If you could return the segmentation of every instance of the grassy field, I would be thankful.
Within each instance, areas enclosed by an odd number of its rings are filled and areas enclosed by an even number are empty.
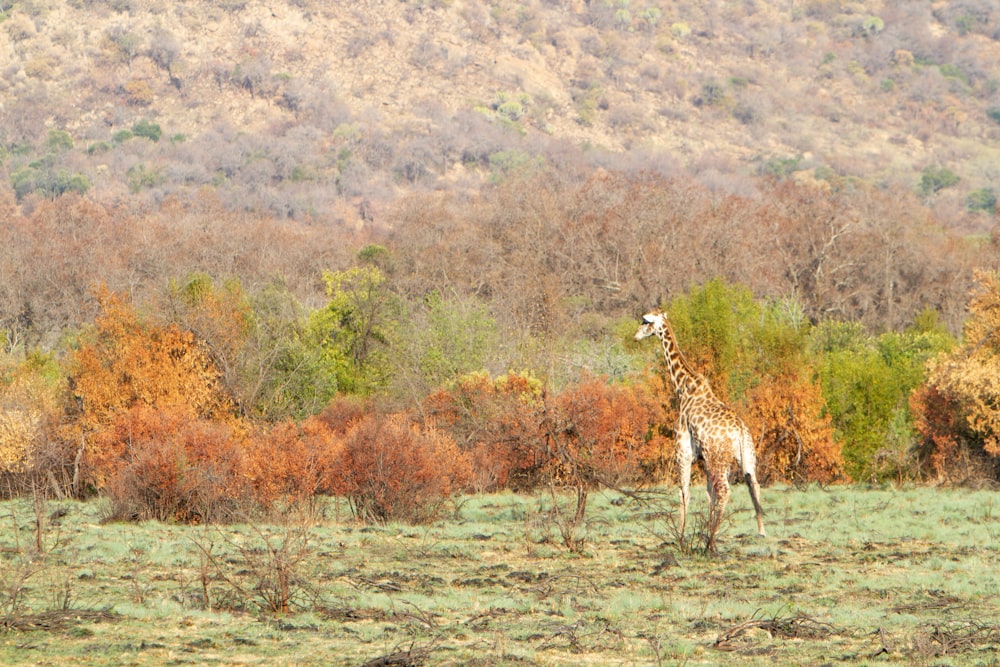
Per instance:
[[[313,520],[221,527],[102,523],[103,503],[48,502],[37,509],[27,500],[0,503],[0,665],[26,665],[460,665],[654,665],[741,664],[1000,665],[1000,495],[982,489],[765,488],[768,538],[758,538],[744,489],[738,488],[715,555],[677,547],[668,525],[676,494],[672,488],[641,503],[612,492],[593,495],[582,552],[562,548],[550,496],[503,494],[460,498],[447,519],[429,526],[363,526],[351,522],[345,506],[332,503],[313,513]],[[694,500],[694,530],[702,530],[705,499],[700,492]],[[45,517],[42,531],[36,531],[35,516]]]

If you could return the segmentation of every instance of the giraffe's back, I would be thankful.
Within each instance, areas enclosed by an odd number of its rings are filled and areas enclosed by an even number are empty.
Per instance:
[[[734,459],[742,464],[755,461],[751,435],[743,420],[731,409],[713,395],[693,399],[685,412],[687,420],[686,425],[699,447],[699,454],[710,463],[714,461],[727,465]]]

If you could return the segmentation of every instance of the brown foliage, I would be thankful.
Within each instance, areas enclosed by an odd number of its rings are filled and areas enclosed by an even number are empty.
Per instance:
[[[663,421],[662,406],[645,386],[610,385],[601,378],[589,378],[560,392],[552,402],[549,433],[554,477],[574,486],[595,487],[600,484],[613,487],[642,480],[650,474],[656,461],[660,459],[666,442],[655,427]]]
[[[225,518],[245,501],[249,494],[242,448],[239,438],[228,425],[222,422],[194,418],[190,412],[182,408],[156,408],[141,404],[118,415],[109,426],[94,437],[95,448],[102,456],[89,458],[92,478],[101,479],[112,505],[111,518],[120,520],[149,519],[191,521],[211,521]]]
[[[186,414],[194,418],[224,421],[231,412],[230,402],[220,390],[218,372],[205,351],[190,333],[172,326],[160,327],[141,322],[134,309],[122,296],[104,291],[100,295],[102,310],[96,321],[93,337],[81,346],[72,359],[71,382],[82,408],[77,428],[97,434],[86,454],[90,470],[97,476],[91,480],[99,487],[106,481],[103,475],[119,454],[115,440],[102,437],[101,430],[113,425],[120,415],[137,406],[160,409]]]
[[[29,466],[36,446],[43,437],[45,422],[57,413],[59,405],[57,399],[60,387],[48,385],[38,372],[34,372],[28,363],[8,365],[6,355],[0,352],[0,473],[21,472]]]
[[[924,476],[938,483],[955,484],[969,483],[990,475],[990,467],[980,448],[976,434],[970,430],[959,402],[955,396],[933,385],[925,384],[911,394],[909,404],[919,438],[917,452]]]
[[[824,413],[825,403],[819,385],[795,373],[786,373],[778,376],[765,378],[751,390],[749,398],[750,410],[746,420],[755,440],[758,463],[757,473],[761,483],[789,482],[812,482],[827,483],[847,480],[841,446],[833,437],[833,430],[829,415]]]
[[[971,462],[977,462],[978,476],[985,475],[996,478],[1000,471],[1000,394],[996,380],[1000,371],[1000,273],[980,271],[975,274],[977,285],[968,304],[969,315],[964,328],[964,342],[961,347],[934,360],[929,367],[927,386],[915,393],[911,401],[918,429],[923,439],[921,454],[934,476],[947,481],[968,480]]]
[[[472,465],[472,487],[479,492],[493,491],[500,488],[532,486],[535,478],[548,459],[543,451],[541,385],[537,380],[526,375],[513,373],[493,379],[483,372],[465,376],[456,381],[452,388],[433,393],[424,402],[423,411],[438,427],[449,432],[462,450],[470,454]]]
[[[356,396],[338,395],[318,414],[313,416],[310,420],[318,422],[329,431],[342,437],[352,425],[374,409],[370,402]]]
[[[220,391],[218,371],[207,353],[191,333],[172,326],[163,327],[143,322],[131,304],[122,295],[102,290],[99,296],[101,312],[96,319],[92,338],[81,346],[73,357],[72,376],[76,394],[83,401],[84,421],[93,426],[106,422],[118,412],[138,404],[165,408],[184,407],[199,417],[216,418],[225,416],[232,409],[229,400]]]
[[[288,421],[262,428],[248,440],[246,451],[247,475],[257,502],[264,506],[271,506],[278,502],[303,502],[318,494],[335,492],[339,486],[333,476],[334,468],[343,448],[341,439],[322,421],[314,417],[299,424]]]
[[[447,498],[467,484],[472,474],[468,457],[445,432],[430,426],[422,426],[402,414],[380,415],[371,413],[355,423],[346,434],[343,450],[337,464],[337,491],[347,496],[356,515],[363,520],[380,523],[393,520],[415,523],[425,522],[434,518]]]

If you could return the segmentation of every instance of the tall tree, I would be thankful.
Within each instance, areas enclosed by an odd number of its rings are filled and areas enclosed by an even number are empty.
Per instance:
[[[92,330],[84,335],[83,342],[70,358],[70,382],[81,409],[75,426],[84,434],[98,432],[111,426],[117,417],[137,406],[171,410],[210,420],[227,420],[233,415],[233,405],[221,382],[221,374],[204,345],[190,332],[173,325],[159,325],[144,321],[124,295],[103,290],[98,295],[100,312]],[[99,469],[125,445],[115,441],[106,449],[87,449],[87,459]]]
[[[325,362],[337,379],[338,389],[345,393],[367,395],[387,386],[394,371],[394,361],[390,353],[396,331],[400,310],[398,298],[390,289],[386,276],[378,266],[368,264],[341,271],[326,271],[323,276],[329,299],[326,305],[310,316],[309,328],[312,340],[322,349]]]

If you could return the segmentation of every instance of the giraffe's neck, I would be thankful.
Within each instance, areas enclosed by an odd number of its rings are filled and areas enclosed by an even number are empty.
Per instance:
[[[691,394],[699,384],[697,381],[699,376],[691,369],[678,346],[673,332],[668,323],[659,334],[664,354],[675,390],[681,397]]]

